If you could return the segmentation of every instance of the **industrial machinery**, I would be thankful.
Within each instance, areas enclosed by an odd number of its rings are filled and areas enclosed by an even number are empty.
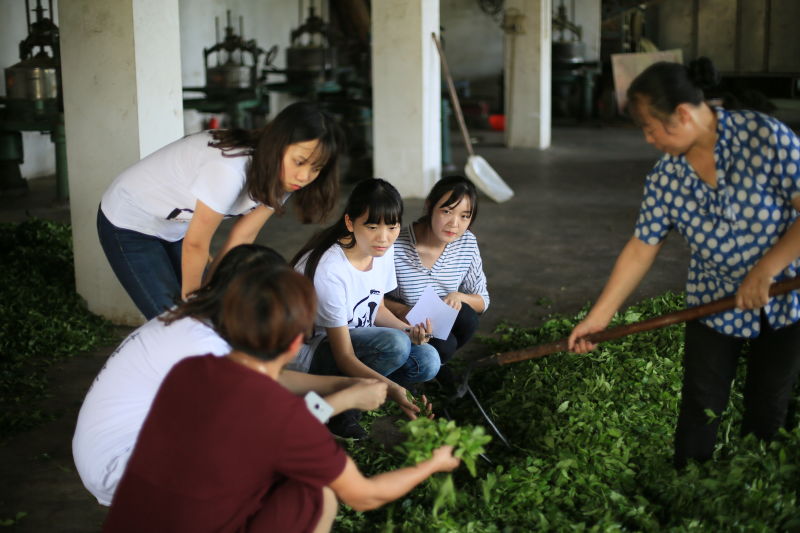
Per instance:
[[[559,30],[559,38],[552,43],[552,55],[553,113],[554,117],[574,117],[585,119],[591,116],[593,108],[594,79],[600,72],[597,61],[587,61],[585,57],[586,52],[585,44],[582,40],[582,28],[570,20],[563,0],[562,0],[552,21],[553,30]]]
[[[299,21],[299,26],[290,32],[290,45],[286,50],[286,69],[268,67],[264,72],[268,90],[287,94],[297,98],[318,101],[320,106],[335,117],[346,134],[348,149],[345,172],[348,179],[355,180],[372,175],[372,120],[368,33],[369,15],[365,5],[354,2],[328,3],[322,0],[318,14],[315,3],[311,0],[308,6],[306,18]],[[302,17],[304,5],[300,2],[300,12]]]
[[[30,9],[29,0],[25,0],[28,35],[19,45],[20,62],[5,69],[6,97],[0,99],[0,189],[4,193],[27,190],[27,183],[21,176],[19,166],[23,161],[22,131],[49,132],[55,145],[56,153],[57,199],[62,202],[68,200],[68,178],[66,160],[66,147],[60,77],[59,29],[45,14],[53,14],[53,1],[49,0],[49,9],[45,9],[38,0],[34,9]],[[35,12],[36,20],[31,23],[31,12]]]
[[[184,87],[184,92],[206,94],[200,98],[188,96],[184,98],[184,108],[210,113],[224,113],[228,115],[231,127],[256,127],[253,115],[264,116],[269,112],[269,102],[266,89],[258,78],[259,61],[261,56],[265,57],[264,62],[268,66],[274,58],[278,50],[276,45],[266,52],[256,44],[255,40],[244,40],[243,19],[239,16],[239,35],[236,34],[231,22],[231,11],[228,10],[224,38],[220,40],[219,17],[215,18],[215,28],[216,42],[212,47],[203,49],[206,83],[204,87]],[[212,66],[210,59],[213,55],[214,61]]]

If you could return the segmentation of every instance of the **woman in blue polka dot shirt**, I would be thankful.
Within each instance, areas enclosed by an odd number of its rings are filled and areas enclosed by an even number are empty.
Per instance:
[[[675,63],[656,63],[636,77],[628,91],[629,110],[644,132],[646,141],[665,153],[647,176],[642,204],[634,235],[623,249],[603,291],[586,318],[576,326],[569,338],[570,349],[582,353],[595,348],[583,336],[604,329],[650,268],[668,233],[674,229],[687,240],[691,253],[686,289],[686,306],[695,306],[735,294],[737,308],[686,324],[683,389],[675,439],[675,465],[681,469],[689,459],[704,461],[712,457],[720,417],[708,417],[708,408],[718,416],[724,411],[745,341],[749,341],[742,431],[769,440],[784,422],[800,363],[800,300],[796,292],[770,298],[767,291],[771,283],[798,275],[800,251],[800,140],[786,125],[762,113],[711,108],[705,101],[702,86],[713,86],[718,77],[709,59],[702,58],[685,67]]]

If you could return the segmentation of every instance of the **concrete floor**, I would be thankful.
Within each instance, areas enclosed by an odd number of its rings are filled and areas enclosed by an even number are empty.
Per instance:
[[[492,299],[491,306],[481,322],[480,332],[489,335],[495,325],[504,319],[525,325],[538,325],[549,312],[574,313],[598,295],[621,248],[632,233],[643,185],[643,178],[658,155],[631,126],[605,126],[561,127],[554,129],[552,147],[545,151],[503,148],[502,135],[492,132],[472,132],[479,141],[475,146],[476,153],[482,155],[515,191],[514,198],[501,205],[484,198],[474,230],[479,240]],[[0,521],[12,518],[20,511],[28,514],[15,525],[5,530],[23,532],[97,532],[106,513],[83,488],[71,462],[71,435],[84,392],[114,346],[109,346],[75,358],[52,371],[53,390],[48,405],[61,414],[59,418],[0,445]],[[683,288],[688,255],[682,239],[670,236],[656,264],[631,301]],[[68,209],[54,204],[55,182],[44,179],[31,184],[31,193],[22,198],[0,198],[0,222],[23,219],[27,214],[62,220],[68,219]],[[298,225],[290,216],[268,222],[258,240],[290,257],[317,227]],[[409,200],[406,205],[406,222],[418,217],[423,201]],[[482,354],[480,344],[474,341],[464,349],[468,355]],[[464,162],[464,149],[454,148],[453,160]]]

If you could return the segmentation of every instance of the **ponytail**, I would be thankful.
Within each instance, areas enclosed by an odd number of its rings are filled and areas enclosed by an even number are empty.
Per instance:
[[[336,245],[351,249],[356,243],[354,238],[343,244],[340,240],[354,235],[347,229],[344,219],[345,214],[353,221],[367,213],[368,217],[365,223],[372,224],[383,223],[393,225],[402,223],[403,205],[401,197],[397,189],[388,182],[379,178],[362,180],[355,187],[349,197],[343,213],[335,223],[313,236],[297,253],[291,261],[292,266],[296,266],[307,253],[308,255],[304,269],[304,274],[313,281],[321,256],[332,246]]]

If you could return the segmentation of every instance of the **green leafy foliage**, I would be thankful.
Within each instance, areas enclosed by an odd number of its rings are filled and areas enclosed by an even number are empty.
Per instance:
[[[453,455],[459,458],[474,478],[477,474],[476,469],[476,460],[485,451],[484,447],[491,439],[481,426],[469,426],[459,427],[455,421],[442,418],[437,420],[421,417],[413,421],[404,423],[401,429],[407,435],[407,439],[399,446],[400,451],[406,455],[408,464],[417,464],[432,457],[434,450],[444,445],[453,446]],[[455,505],[456,499],[456,492],[451,473],[447,473],[440,477],[434,477],[430,481],[436,494],[433,504],[432,512],[435,517],[442,507]]]
[[[85,351],[110,340],[111,324],[89,312],[75,290],[70,226],[32,218],[24,223],[0,225],[0,268],[3,273],[3,282],[0,286],[0,435],[5,436],[31,427],[53,416],[38,408],[39,402],[47,393],[47,370],[57,361]]]
[[[678,325],[627,337],[600,345],[592,354],[580,355],[565,353],[476,373],[469,379],[473,390],[514,446],[509,450],[495,440],[485,448],[490,461],[476,460],[474,479],[464,467],[453,472],[454,492],[445,495],[433,514],[438,485],[425,483],[392,506],[368,513],[340,512],[335,531],[458,532],[602,531],[800,531],[800,430],[796,422],[771,443],[740,437],[743,372],[738,375],[732,391],[730,407],[718,417],[721,421],[714,461],[691,465],[680,474],[672,466],[673,439],[682,379],[683,325]],[[536,329],[503,324],[491,338],[483,339],[490,353],[519,349],[564,338],[585,314],[585,309],[575,317],[553,316]],[[638,321],[683,308],[683,295],[669,293],[640,303],[617,315],[613,325]],[[352,447],[351,453],[363,470],[374,473],[403,465],[401,459],[375,445]],[[467,399],[449,403],[448,412],[461,423],[480,421],[480,416]],[[432,397],[435,409],[447,403],[445,397]],[[425,421],[418,432],[433,432]]]

